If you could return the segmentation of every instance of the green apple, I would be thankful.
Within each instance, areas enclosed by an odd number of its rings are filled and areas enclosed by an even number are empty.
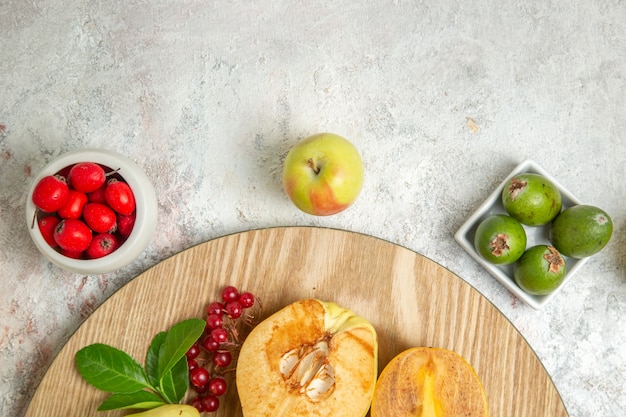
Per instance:
[[[321,216],[336,214],[348,208],[358,197],[362,189],[364,174],[364,167],[359,153],[352,143],[340,136],[332,133],[321,133],[306,138],[297,143],[288,153],[284,162],[283,177],[283,187],[286,194],[299,209],[309,214]]]

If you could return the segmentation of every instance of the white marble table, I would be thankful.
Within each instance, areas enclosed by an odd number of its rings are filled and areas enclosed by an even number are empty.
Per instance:
[[[626,4],[622,1],[565,0],[533,5],[520,1],[385,1],[359,2],[218,1],[180,0],[88,2],[51,0],[44,2],[4,1],[0,5],[0,300],[1,416],[21,416],[48,365],[71,334],[106,298],[145,269],[190,246],[229,233],[272,226],[309,225],[339,228],[373,235],[418,251],[452,270],[491,300],[516,326],[542,359],[572,417],[624,415],[626,408],[626,261],[624,254],[626,131]],[[573,281],[546,307],[538,312],[513,297],[454,242],[453,233],[513,168],[526,157],[535,160],[585,203],[599,205],[612,215],[616,227],[608,248],[588,261]],[[36,172],[55,156],[79,147],[106,147],[127,155],[145,169],[159,194],[159,221],[153,240],[139,260],[115,273],[89,277],[65,272],[43,260],[28,237],[23,211],[26,190]],[[281,192],[280,177],[284,155],[298,138],[322,131],[332,131],[350,138],[361,151],[367,171],[363,193],[355,205],[339,215],[319,219],[299,212]]]

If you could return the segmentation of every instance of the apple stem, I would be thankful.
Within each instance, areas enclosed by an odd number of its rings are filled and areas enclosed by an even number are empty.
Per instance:
[[[308,164],[314,172],[316,174],[318,174],[320,172],[320,168],[317,166],[316,165],[312,158],[309,158],[307,162],[308,162]]]

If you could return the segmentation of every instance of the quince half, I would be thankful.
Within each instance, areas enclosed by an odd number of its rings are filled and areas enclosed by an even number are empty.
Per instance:
[[[377,378],[378,343],[375,329],[367,320],[332,302],[326,302],[313,299],[305,299],[290,304],[259,323],[246,338],[239,354],[236,371],[236,383],[244,417],[319,416],[348,417],[364,417],[369,409]]]
[[[376,386],[371,407],[371,417],[488,417],[488,407],[486,395],[482,384],[473,367],[461,356],[455,352],[441,348],[423,347],[415,347],[402,352],[392,359],[382,371]]]

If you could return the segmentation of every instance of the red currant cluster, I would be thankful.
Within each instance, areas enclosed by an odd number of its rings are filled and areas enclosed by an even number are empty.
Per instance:
[[[203,336],[191,347],[187,353],[190,383],[197,396],[191,400],[191,404],[201,412],[213,412],[219,409],[219,398],[226,394],[228,386],[227,376],[235,370],[236,358],[244,338],[243,327],[253,328],[255,317],[247,310],[255,305],[255,296],[249,292],[239,292],[235,286],[227,286],[222,290],[221,301],[212,302],[206,309],[206,327]]]
[[[76,259],[94,259],[107,255],[117,249],[130,234],[135,224],[135,199],[132,191],[123,178],[111,169],[92,162],[82,162],[66,168],[54,175],[45,176],[36,184],[31,199],[38,210],[37,223],[45,242],[64,255]]]

